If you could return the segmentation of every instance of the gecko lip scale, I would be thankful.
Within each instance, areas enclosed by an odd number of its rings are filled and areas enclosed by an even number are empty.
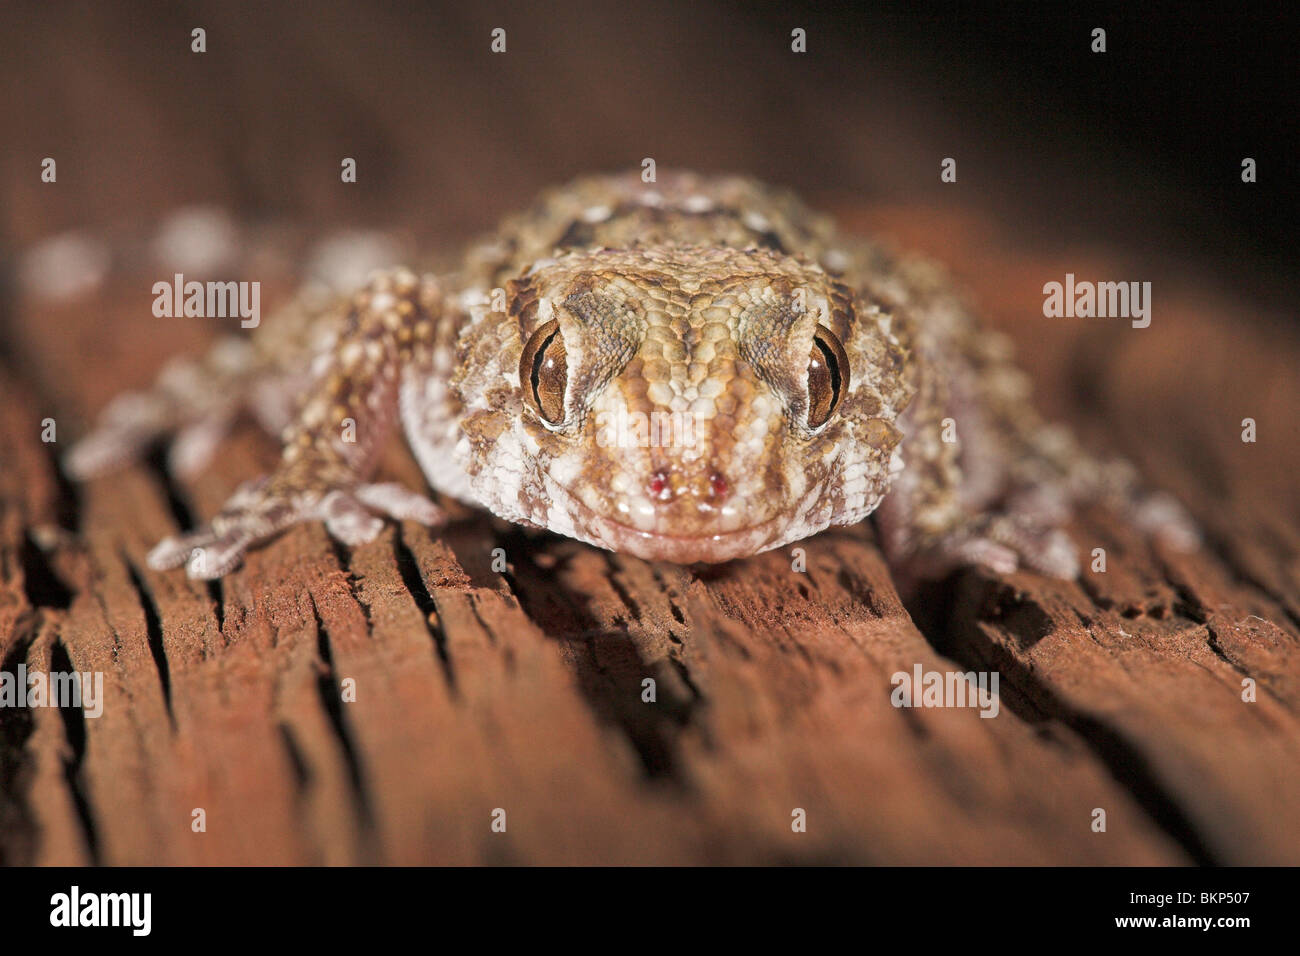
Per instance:
[[[659,560],[682,564],[703,563],[721,563],[753,554],[766,549],[770,542],[777,540],[786,522],[781,517],[773,518],[747,528],[702,535],[673,535],[631,527],[595,511],[562,486],[552,483],[551,487],[564,497],[566,510],[576,518],[577,536],[599,546],[648,560]]]

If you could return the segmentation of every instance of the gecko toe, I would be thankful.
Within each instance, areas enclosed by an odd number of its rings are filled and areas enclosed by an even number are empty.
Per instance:
[[[169,472],[183,478],[192,477],[202,472],[212,460],[220,443],[229,430],[231,415],[224,413],[207,417],[184,427],[177,433],[168,449],[167,458]]]
[[[1167,493],[1157,492],[1149,495],[1136,504],[1134,517],[1138,527],[1161,543],[1176,551],[1189,552],[1196,550],[1203,541],[1196,524],[1180,503]]]
[[[166,538],[157,544],[147,555],[147,564],[154,570],[169,570],[187,563],[194,549],[209,539],[209,535],[180,535]]]
[[[383,520],[368,512],[358,499],[344,492],[333,492],[322,502],[321,509],[327,529],[332,536],[346,545],[355,546],[374,540],[383,529]]]
[[[251,535],[238,531],[229,531],[218,537],[213,537],[206,543],[192,549],[187,565],[187,573],[190,578],[200,580],[212,580],[222,577],[239,566],[245,551],[253,539]]]
[[[396,483],[371,483],[363,486],[356,491],[357,498],[367,506],[398,520],[413,520],[425,525],[435,527],[446,523],[446,515],[439,507],[426,497]]]
[[[396,483],[379,483],[360,486],[356,491],[356,497],[367,506],[400,521],[409,520],[436,527],[447,522],[447,517],[441,508],[424,496]]]

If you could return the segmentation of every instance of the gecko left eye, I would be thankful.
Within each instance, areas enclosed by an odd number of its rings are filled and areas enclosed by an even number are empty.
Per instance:
[[[536,330],[525,345],[520,361],[520,378],[526,401],[548,425],[559,426],[564,420],[564,400],[568,377],[566,350],[557,320],[551,320]]]
[[[849,382],[849,360],[837,337],[826,328],[818,326],[815,332],[808,371],[808,386],[809,398],[807,422],[811,429],[819,428],[827,422],[848,390]]]

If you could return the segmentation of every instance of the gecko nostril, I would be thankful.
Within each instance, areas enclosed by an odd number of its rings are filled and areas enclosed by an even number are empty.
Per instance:
[[[671,492],[667,472],[660,470],[653,473],[648,484],[647,490],[651,498],[658,500],[665,500],[671,496]]]
[[[717,471],[710,472],[706,478],[698,475],[688,480],[679,475],[675,476],[671,469],[661,468],[652,472],[646,486],[646,491],[649,498],[655,501],[667,503],[684,494],[692,498],[723,499],[731,493],[730,484],[724,475]]]

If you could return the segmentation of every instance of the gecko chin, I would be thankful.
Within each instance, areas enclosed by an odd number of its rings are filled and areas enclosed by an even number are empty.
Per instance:
[[[615,521],[593,517],[577,533],[580,538],[601,547],[652,561],[662,561],[680,564],[707,563],[721,563],[749,556],[776,546],[782,542],[780,522],[772,521],[740,530],[690,536],[674,535],[642,530]]]
[[[736,522],[737,526],[722,529],[715,509],[701,508],[690,523],[682,522],[679,508],[647,509],[642,515],[647,527],[638,527],[623,519],[611,517],[604,509],[596,510],[568,490],[551,483],[552,501],[562,502],[572,526],[563,533],[595,546],[649,560],[685,564],[705,563],[716,564],[747,557],[817,532],[822,529],[810,526],[795,534],[786,515],[760,519],[753,523]],[[551,527],[556,527],[553,510]],[[689,528],[686,534],[678,529]]]

